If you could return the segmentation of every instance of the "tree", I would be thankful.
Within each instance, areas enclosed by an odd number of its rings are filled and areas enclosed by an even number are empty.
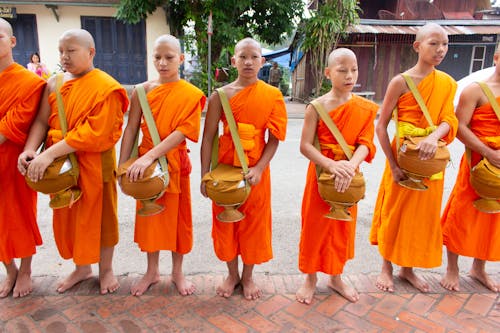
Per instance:
[[[212,60],[215,64],[219,59],[224,48],[232,46],[243,37],[251,36],[269,44],[277,44],[292,32],[295,26],[295,21],[301,17],[303,12],[303,0],[227,0],[223,1],[217,0],[121,0],[116,17],[130,23],[136,23],[145,18],[160,6],[165,10],[171,33],[181,39],[185,37],[184,28],[188,27],[190,22],[194,23],[194,32],[197,50],[201,63],[206,65],[207,53],[207,25],[209,14],[212,11],[214,32],[212,39]]]
[[[303,37],[303,45],[304,51],[310,53],[313,74],[315,83],[315,95],[319,97],[324,78],[323,71],[326,66],[329,53],[336,47],[340,38],[344,36],[348,26],[358,21],[359,17],[358,12],[360,9],[356,0],[319,0],[318,6],[317,10],[310,10],[310,17],[302,21],[300,29],[300,33]]]

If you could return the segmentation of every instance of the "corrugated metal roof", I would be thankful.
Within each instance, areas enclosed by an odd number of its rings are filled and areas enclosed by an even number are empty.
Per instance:
[[[421,25],[395,25],[357,24],[350,26],[346,31],[350,33],[373,34],[408,34],[415,35]],[[500,26],[496,25],[488,25],[470,25],[466,26],[462,25],[444,25],[442,26],[449,35],[462,35],[485,34],[500,34]]]

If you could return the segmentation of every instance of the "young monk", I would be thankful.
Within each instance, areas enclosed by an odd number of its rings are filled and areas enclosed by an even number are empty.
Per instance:
[[[116,178],[115,173],[116,163],[114,145],[120,139],[124,113],[129,105],[126,91],[112,77],[93,66],[93,59],[95,55],[95,44],[90,32],[79,29],[65,31],[59,39],[60,62],[65,70],[64,79],[61,91],[68,128],[66,136],[62,137],[55,93],[55,78],[50,78],[42,98],[40,110],[30,131],[24,152],[20,156],[20,170],[35,182],[41,179],[46,168],[54,159],[72,152],[76,153],[80,171],[78,185],[82,192],[81,198],[70,207],[53,210],[53,226],[55,239],[60,255],[65,259],[72,258],[76,266],[74,271],[58,284],[57,291],[62,293],[81,281],[92,277],[91,263],[99,263],[99,272],[100,292],[104,294],[116,291],[119,285],[112,269],[113,250],[118,241]],[[37,156],[36,151],[46,136],[46,149]]]
[[[259,80],[257,75],[265,60],[261,55],[261,45],[253,39],[245,38],[236,44],[231,62],[238,70],[238,78],[223,88],[228,98],[236,122],[255,126],[253,135],[245,133],[254,143],[253,148],[244,152],[248,158],[249,172],[245,177],[252,187],[248,199],[238,210],[245,214],[245,219],[235,223],[220,222],[215,216],[224,209],[213,204],[213,227],[212,234],[215,252],[218,258],[227,263],[229,274],[222,284],[217,288],[217,295],[224,297],[231,296],[236,286],[242,284],[244,297],[249,300],[259,299],[263,292],[253,281],[252,274],[254,265],[269,261],[272,257],[271,234],[271,209],[270,174],[269,163],[276,151],[280,140],[284,140],[286,131],[287,118],[284,100],[279,90]],[[219,141],[219,163],[234,165],[238,162],[231,136],[218,94],[215,92],[209,99],[201,149],[201,175],[209,173],[213,138],[217,134],[219,121],[223,121],[224,129]],[[242,255],[243,267],[241,278],[238,266],[238,255]],[[201,183],[201,193],[206,196],[205,184]],[[266,143],[266,133],[268,138]]]
[[[354,153],[351,160],[347,159],[336,139],[310,103],[306,109],[300,147],[302,154],[310,160],[302,205],[302,226],[299,255],[299,269],[307,274],[305,282],[296,294],[296,298],[300,303],[311,304],[317,283],[317,272],[323,272],[330,275],[328,286],[352,302],[356,302],[359,298],[357,291],[343,282],[341,276],[346,261],[353,258],[357,207],[351,208],[352,222],[333,220],[325,217],[331,207],[319,196],[316,169],[316,165],[334,175],[337,190],[343,192],[348,188],[356,170],[363,161],[371,162],[375,153],[375,147],[373,142],[374,130],[374,122],[378,105],[364,98],[351,94],[358,77],[358,69],[356,56],[350,49],[340,48],[331,52],[328,59],[328,66],[325,70],[325,75],[332,83],[331,91],[315,100],[323,106],[344,137],[348,145],[353,147]],[[314,145],[316,133],[321,147],[321,152]]]
[[[140,158],[129,167],[126,175],[132,182],[142,177],[144,170],[163,154],[167,157],[170,180],[165,194],[155,202],[165,207],[161,213],[146,217],[136,214],[135,239],[141,250],[147,253],[147,270],[142,279],[131,287],[131,293],[136,296],[140,296],[153,284],[160,280],[159,257],[160,250],[172,250],[172,279],[180,295],[191,295],[195,290],[195,286],[185,279],[182,269],[183,256],[191,251],[193,242],[190,184],[191,165],[186,144],[186,137],[196,143],[199,135],[201,115],[206,99],[201,90],[181,79],[179,73],[179,67],[184,59],[178,39],[170,35],[162,35],[155,41],[153,53],[153,62],[160,77],[143,83],[161,141],[159,145],[153,147],[152,138],[145,122],[141,124],[142,112],[136,90],[132,92],[128,123],[124,133],[120,156],[120,164],[128,160],[140,125],[143,133],[142,143],[139,148]]]
[[[0,258],[6,269],[6,278],[0,285],[0,298],[6,297],[13,290],[13,297],[22,297],[27,295],[32,291],[31,270],[32,255],[36,252],[36,246],[43,244],[36,220],[37,194],[27,186],[23,176],[17,171],[17,158],[22,151],[31,124],[38,110],[39,101],[46,82],[18,64],[14,62],[12,50],[16,44],[11,25],[5,20],[0,18],[0,157],[0,231]],[[19,270],[13,258],[21,258]]]
[[[402,75],[397,75],[390,81],[385,95],[376,129],[377,135],[387,160],[379,191],[374,213],[370,238],[371,244],[378,244],[379,251],[383,258],[382,270],[375,284],[380,290],[393,292],[394,288],[392,263],[402,266],[398,277],[407,281],[420,291],[425,292],[429,291],[429,285],[413,272],[413,267],[427,268],[440,266],[442,254],[442,234],[439,220],[443,188],[443,179],[424,180],[428,189],[424,191],[411,190],[401,186],[397,183],[408,178],[397,163],[395,140],[401,140],[406,133],[403,128],[409,128],[419,136],[427,136],[419,145],[419,158],[423,160],[432,158],[436,151],[438,140],[442,139],[449,143],[455,138],[458,123],[453,111],[453,100],[456,89],[456,82],[447,74],[434,68],[442,62],[448,50],[448,37],[443,28],[431,22],[418,30],[413,47],[418,54],[418,60],[415,66],[405,72],[411,77],[424,100],[433,122],[438,127],[431,129]],[[400,126],[400,138],[396,138],[390,143],[387,128],[395,107],[398,107],[398,119]]]
[[[441,220],[443,228],[443,240],[447,248],[448,265],[446,273],[440,283],[445,288],[452,291],[459,291],[459,279],[458,256],[462,255],[474,258],[470,275],[492,291],[498,292],[500,288],[499,282],[495,281],[486,273],[485,268],[486,261],[500,261],[500,214],[496,213],[492,214],[481,212],[473,206],[473,202],[479,198],[470,184],[470,165],[465,153],[462,158],[456,182],[445,209]],[[473,167],[484,157],[495,166],[500,168],[500,122],[491,105],[480,86],[476,83],[472,83],[462,91],[456,113],[459,122],[457,136],[471,151],[471,161]],[[500,102],[500,52],[497,48],[494,58],[496,67],[494,74],[485,81],[498,102]]]

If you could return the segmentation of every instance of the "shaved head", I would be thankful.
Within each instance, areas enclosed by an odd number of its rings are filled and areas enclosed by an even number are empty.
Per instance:
[[[95,43],[93,38],[91,34],[87,31],[83,29],[72,29],[65,31],[61,36],[59,40],[60,42],[66,40],[72,39],[76,40],[76,42],[84,47],[89,48],[94,48],[95,50]]]
[[[333,50],[330,54],[328,58],[328,65],[329,67],[333,65],[337,62],[339,58],[344,57],[348,57],[352,58],[357,61],[355,53],[351,50],[346,48],[338,48]]]
[[[168,44],[174,47],[179,54],[181,53],[181,48],[179,40],[175,37],[174,36],[167,34],[165,34],[160,36],[155,40],[154,45],[154,47],[156,47],[160,44]]]
[[[239,50],[239,49],[245,46],[253,46],[257,48],[261,51],[262,49],[261,44],[254,39],[249,37],[248,37],[239,41],[236,45],[234,51],[235,55]]]
[[[427,23],[418,30],[416,34],[416,39],[414,40],[420,42],[431,34],[434,33],[439,33],[445,35],[443,36],[447,36],[447,34],[445,30],[439,25],[435,23]]]
[[[4,31],[9,37],[11,37],[13,36],[13,32],[11,24],[9,22],[2,18],[0,18],[0,30]]]

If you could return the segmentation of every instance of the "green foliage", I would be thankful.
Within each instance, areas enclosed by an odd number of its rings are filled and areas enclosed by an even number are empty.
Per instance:
[[[300,29],[301,33],[304,37],[303,44],[304,51],[310,52],[316,85],[316,95],[318,96],[323,84],[323,71],[326,66],[329,53],[336,47],[338,40],[346,34],[345,32],[348,26],[358,21],[360,8],[357,0],[325,0],[320,2],[319,7],[316,11],[311,11],[311,17],[303,21]]]

